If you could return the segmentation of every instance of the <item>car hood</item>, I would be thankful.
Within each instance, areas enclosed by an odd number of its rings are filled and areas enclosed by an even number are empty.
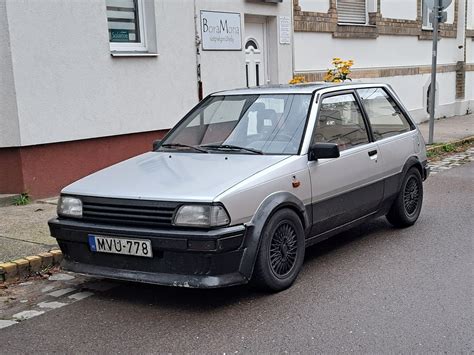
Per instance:
[[[289,156],[235,154],[221,154],[149,152],[114,165],[83,178],[63,189],[62,194],[90,196],[168,201],[196,201],[211,202],[219,195],[236,184],[257,173],[287,158]]]

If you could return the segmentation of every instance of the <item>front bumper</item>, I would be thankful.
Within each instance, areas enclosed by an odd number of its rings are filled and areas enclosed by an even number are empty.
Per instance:
[[[49,223],[51,235],[56,238],[64,256],[63,268],[72,271],[101,277],[163,285],[202,288],[210,288],[235,285],[247,283],[250,276],[240,270],[250,267],[246,263],[250,262],[246,257],[245,237],[247,230],[244,225],[210,230],[177,230],[173,229],[163,230],[104,225],[66,219],[51,219]],[[153,258],[148,258],[125,255],[91,252],[88,243],[88,234],[95,234],[118,237],[150,239],[153,251]]]

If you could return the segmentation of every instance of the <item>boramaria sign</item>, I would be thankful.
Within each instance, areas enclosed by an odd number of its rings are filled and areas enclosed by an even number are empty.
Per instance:
[[[201,30],[202,46],[203,50],[242,50],[241,29],[241,17],[239,13],[218,12],[208,11],[201,11]]]

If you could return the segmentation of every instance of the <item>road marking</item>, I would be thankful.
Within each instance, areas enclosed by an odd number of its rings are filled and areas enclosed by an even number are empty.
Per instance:
[[[71,275],[63,273],[57,273],[59,274],[55,274],[49,277],[49,280],[54,281],[65,281],[74,279],[75,277]]]
[[[83,291],[85,292],[80,292],[73,294],[68,297],[69,299],[78,300],[76,301],[82,300],[93,295],[93,293],[88,291]]]
[[[18,323],[17,321],[7,320],[0,320],[0,329],[5,328]]]
[[[57,286],[53,285],[50,285],[45,287],[40,291],[43,293],[48,292],[55,288]]]
[[[68,293],[70,293],[77,290],[74,288],[66,288],[64,289],[60,289],[56,291],[54,291],[50,293],[47,294],[54,297],[60,297]]]
[[[29,311],[24,311],[17,313],[12,316],[13,319],[20,320],[24,320],[32,318],[45,313],[44,311],[28,310]]]
[[[44,302],[38,303],[38,306],[41,308],[55,309],[60,308],[68,304],[64,303],[55,301],[53,302]]]

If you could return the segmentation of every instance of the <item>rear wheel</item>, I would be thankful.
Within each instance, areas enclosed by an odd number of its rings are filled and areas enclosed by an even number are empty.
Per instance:
[[[289,209],[281,209],[271,216],[266,225],[261,236],[262,239],[252,281],[257,286],[266,290],[273,291],[279,291],[288,288],[295,280],[303,264],[305,248],[304,232],[302,224],[297,214],[293,211]]]
[[[415,168],[411,168],[407,173],[403,180],[401,188],[398,195],[386,217],[391,224],[397,227],[405,227],[413,225],[417,220],[420,214],[422,205],[423,195],[423,186],[420,172]]]

